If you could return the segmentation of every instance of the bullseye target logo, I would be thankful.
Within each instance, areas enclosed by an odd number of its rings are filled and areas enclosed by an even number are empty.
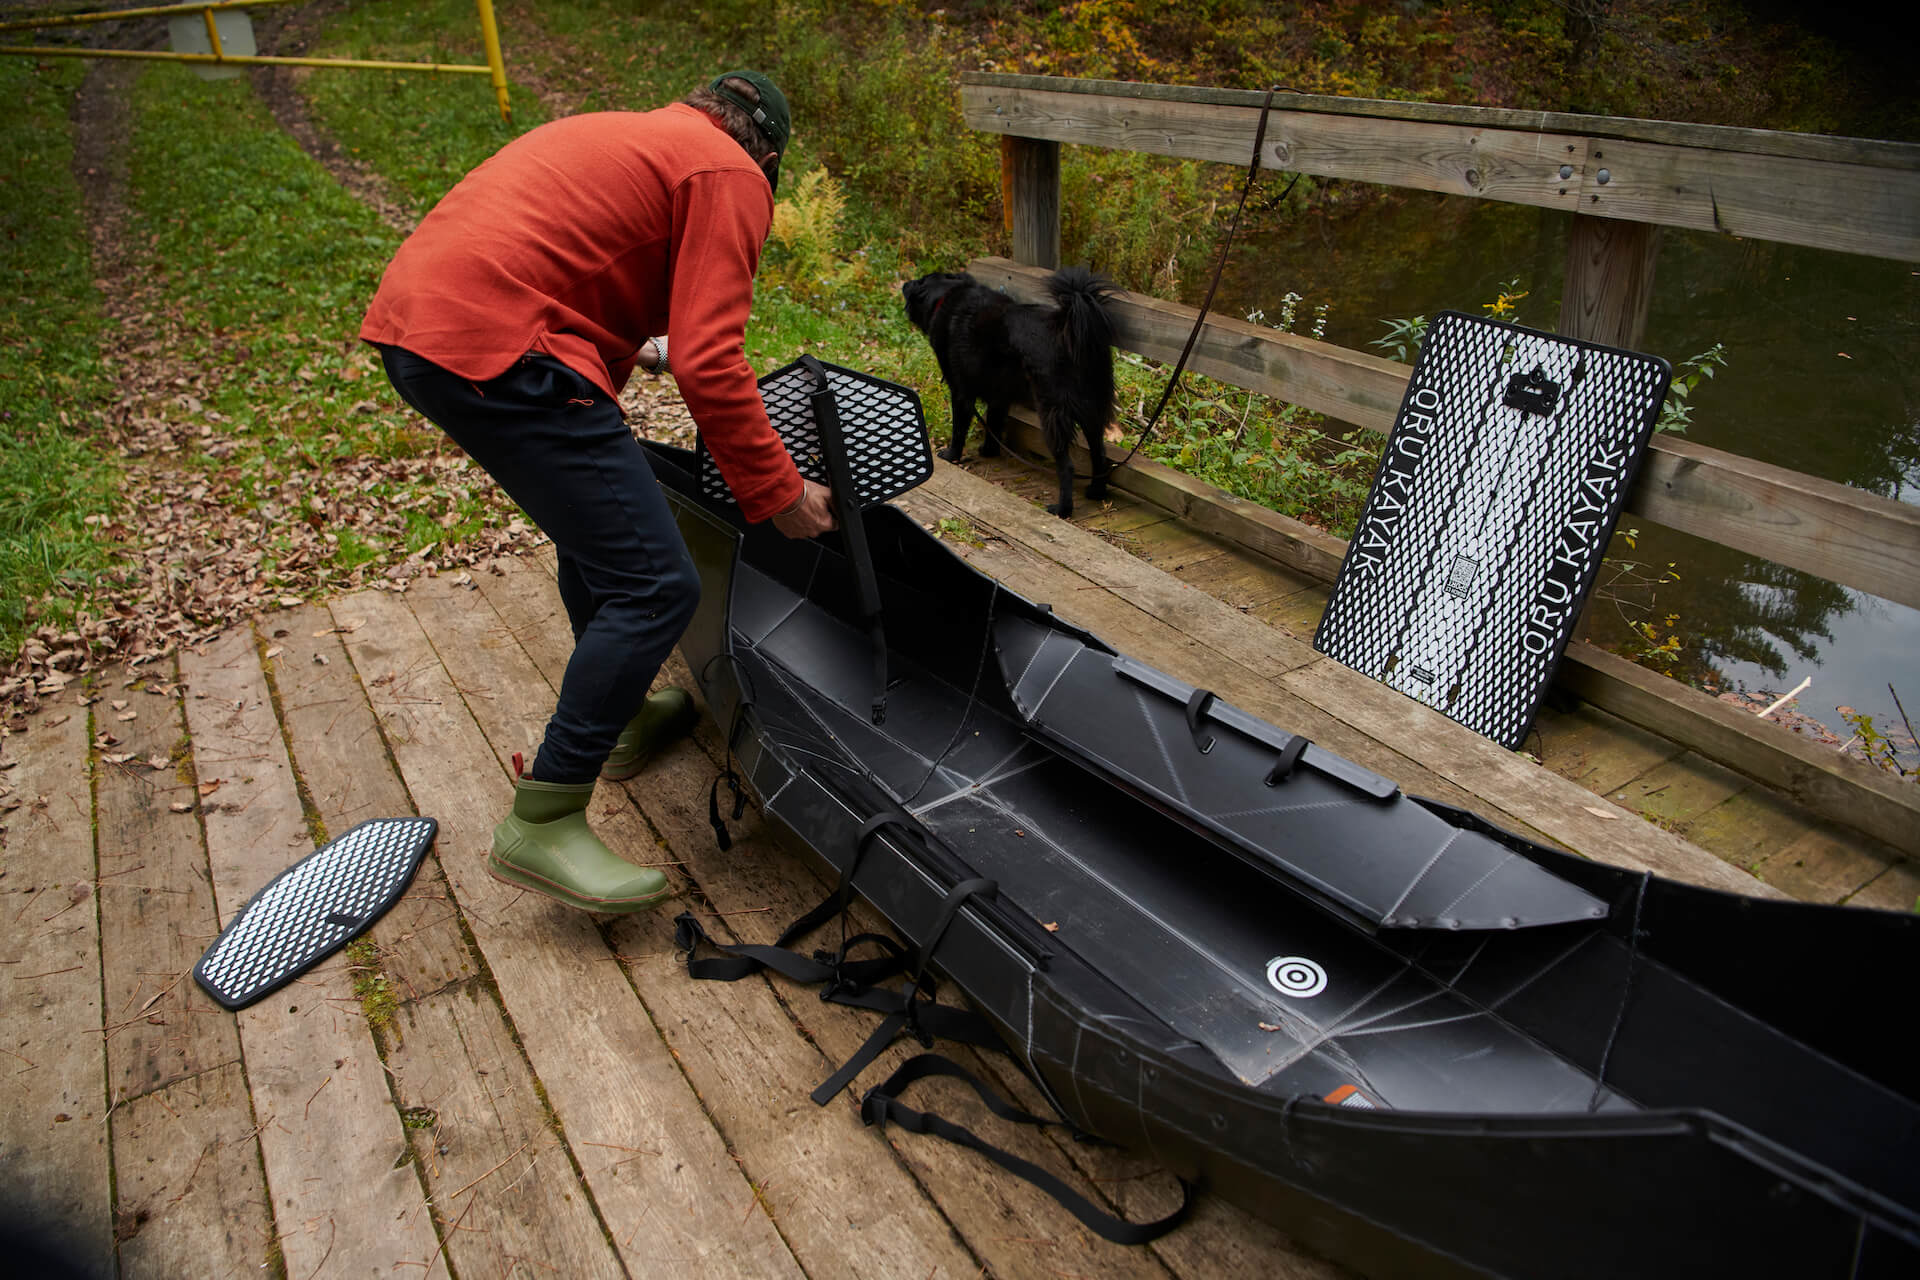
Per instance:
[[[1266,976],[1269,983],[1283,995],[1298,999],[1310,998],[1323,992],[1327,985],[1327,976],[1323,968],[1313,960],[1297,956],[1278,956],[1269,961],[1266,967]]]

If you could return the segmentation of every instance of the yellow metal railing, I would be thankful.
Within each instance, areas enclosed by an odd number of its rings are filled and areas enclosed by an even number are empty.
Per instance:
[[[226,66],[293,66],[489,75],[502,119],[510,119],[508,89],[498,30],[491,0],[476,0],[487,61],[484,65],[228,54],[224,50],[214,17],[220,12],[296,1],[292,0],[208,0],[201,2],[64,15],[0,22],[0,32],[24,31],[148,17],[200,14],[205,22],[211,53],[86,48],[48,45],[0,45],[0,54],[46,57],[83,57],[139,59]]]

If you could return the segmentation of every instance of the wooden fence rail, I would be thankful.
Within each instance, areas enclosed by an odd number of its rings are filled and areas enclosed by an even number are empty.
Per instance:
[[[1260,161],[1269,168],[1553,208],[1583,214],[1832,249],[1920,262],[1920,145],[1627,119],[1278,94]],[[1250,155],[1263,93],[974,73],[962,76],[961,100],[969,127],[1025,139],[1082,144],[1244,166]]]

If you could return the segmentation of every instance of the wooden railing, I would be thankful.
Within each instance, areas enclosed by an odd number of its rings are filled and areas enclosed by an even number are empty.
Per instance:
[[[1647,121],[1286,94],[1275,97],[1261,156],[1263,167],[1564,209],[1572,220],[1559,332],[1620,347],[1640,344],[1652,292],[1660,226],[1674,226],[1920,262],[1920,145]],[[969,126],[1004,135],[1014,258],[972,264],[987,282],[1030,297],[1059,258],[1059,146],[1063,141],[1245,166],[1253,149],[1262,93],[972,73],[962,77],[962,107]],[[1920,507],[1669,436],[1655,439],[1626,506],[1638,516],[1912,607],[1920,607]],[[1211,315],[1189,363],[1197,372],[1378,432],[1391,428],[1410,368],[1370,354]],[[1806,753],[1769,725],[1736,734],[1674,683],[1674,706],[1694,709],[1684,717],[1651,705],[1644,680],[1590,654],[1575,654],[1580,694],[1764,781],[1808,775]],[[1871,769],[1820,765],[1818,786],[1786,788],[1828,816],[1888,838],[1920,825],[1920,808]],[[1129,293],[1117,302],[1120,343],[1128,349],[1171,364],[1192,329],[1194,309]],[[1274,521],[1259,521],[1260,550],[1324,578],[1345,547],[1328,538],[1273,536]],[[1868,801],[1878,816],[1864,819],[1856,801]]]

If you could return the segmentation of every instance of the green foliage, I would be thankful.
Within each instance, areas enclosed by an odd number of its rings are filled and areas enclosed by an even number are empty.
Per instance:
[[[1378,444],[1372,440],[1329,435],[1321,415],[1195,375],[1187,375],[1142,452],[1186,473],[1244,499],[1322,526],[1345,537],[1356,523],[1378,461]],[[1140,358],[1124,352],[1121,359],[1122,402],[1132,401],[1135,432],[1143,425],[1148,405],[1156,402],[1166,370],[1149,370]],[[1282,299],[1280,317],[1269,326],[1290,333],[1298,322],[1301,299],[1291,292]],[[1314,308],[1313,337],[1324,332],[1327,308]],[[1268,321],[1262,312],[1247,317],[1256,324]]]
[[[39,65],[22,58],[0,58],[0,97],[12,105],[0,127],[0,275],[9,287],[7,305],[0,308],[0,653],[10,657],[35,624],[65,624],[72,616],[74,597],[106,561],[98,539],[83,521],[112,486],[112,471],[86,438],[107,384],[96,347],[102,322],[92,284],[91,258],[75,181],[66,106],[84,71],[78,62],[58,59]],[[47,609],[36,615],[35,602],[44,600]]]
[[[1684,434],[1690,425],[1692,412],[1691,393],[1702,381],[1713,379],[1715,368],[1727,365],[1723,344],[1715,343],[1707,350],[1682,361],[1673,379],[1655,427],[1656,432]]]
[[[795,182],[790,196],[776,203],[769,239],[769,253],[764,256],[758,278],[759,287],[785,288],[795,300],[816,301],[856,286],[864,273],[864,261],[841,255],[846,202],[839,185],[825,169],[816,168]]]
[[[1380,322],[1387,328],[1387,333],[1370,341],[1370,345],[1381,347],[1397,362],[1410,365],[1416,360],[1430,324],[1429,318],[1422,315],[1409,318],[1386,319]]]
[[[1910,767],[1902,758],[1902,747],[1911,752],[1916,745],[1910,735],[1903,742],[1878,729],[1871,715],[1843,705],[1835,709],[1854,737],[1849,747],[1857,741],[1861,757],[1874,766],[1897,777],[1920,783],[1920,767]]]

